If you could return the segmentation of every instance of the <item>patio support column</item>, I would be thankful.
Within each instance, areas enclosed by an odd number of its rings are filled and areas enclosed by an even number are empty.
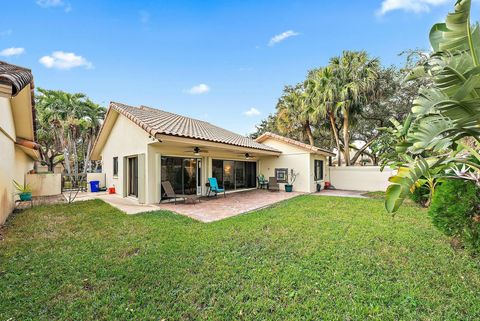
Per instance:
[[[154,175],[155,188],[154,195],[153,199],[154,203],[159,203],[161,200],[161,154],[159,153],[155,153],[155,171],[153,175]]]
[[[145,154],[138,154],[138,202],[143,205],[146,201],[146,182],[145,178],[146,164],[146,159]]]
[[[128,187],[127,183],[128,167],[128,159],[127,157],[123,157],[122,165],[123,169],[122,186],[122,195],[123,197],[127,197],[127,191]]]

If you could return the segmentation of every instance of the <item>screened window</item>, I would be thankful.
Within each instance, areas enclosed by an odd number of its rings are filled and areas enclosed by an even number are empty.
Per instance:
[[[314,173],[315,179],[316,181],[323,180],[323,172],[324,164],[323,160],[315,160],[314,163]]]
[[[113,176],[118,176],[118,157],[113,157]]]

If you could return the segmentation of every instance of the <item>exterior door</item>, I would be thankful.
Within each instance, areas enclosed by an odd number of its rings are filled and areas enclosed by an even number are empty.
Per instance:
[[[128,194],[129,196],[133,196],[138,198],[138,158],[136,157],[132,157],[128,158]]]
[[[200,172],[198,168],[200,160],[195,158],[170,157],[166,156],[161,158],[161,182],[169,181],[177,194],[187,194],[194,195],[199,193],[198,185],[199,187]],[[164,198],[165,194],[162,186],[161,197]]]

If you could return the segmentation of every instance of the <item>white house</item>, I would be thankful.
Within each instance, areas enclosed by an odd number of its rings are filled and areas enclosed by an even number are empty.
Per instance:
[[[139,203],[158,203],[163,195],[161,181],[170,181],[177,193],[204,195],[208,192],[206,185],[209,177],[214,177],[229,192],[257,188],[257,177],[262,173],[267,179],[271,176],[278,176],[279,182],[283,182],[285,173],[293,169],[299,174],[293,190],[303,192],[314,192],[317,184],[322,184],[326,177],[327,157],[333,155],[331,152],[267,132],[256,140],[239,135],[206,122],[144,106],[134,107],[112,101],[92,153],[92,159],[101,160],[107,187],[115,186],[117,194],[137,199]]]

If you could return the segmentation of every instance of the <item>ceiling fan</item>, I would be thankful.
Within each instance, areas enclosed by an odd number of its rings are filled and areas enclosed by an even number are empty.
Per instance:
[[[248,153],[245,153],[244,156],[246,160],[255,159],[255,156],[252,155]]]
[[[193,150],[187,150],[184,152],[193,152],[193,154],[197,156],[201,154],[199,153],[207,154],[208,152],[207,150],[203,150],[198,147],[194,147]]]

